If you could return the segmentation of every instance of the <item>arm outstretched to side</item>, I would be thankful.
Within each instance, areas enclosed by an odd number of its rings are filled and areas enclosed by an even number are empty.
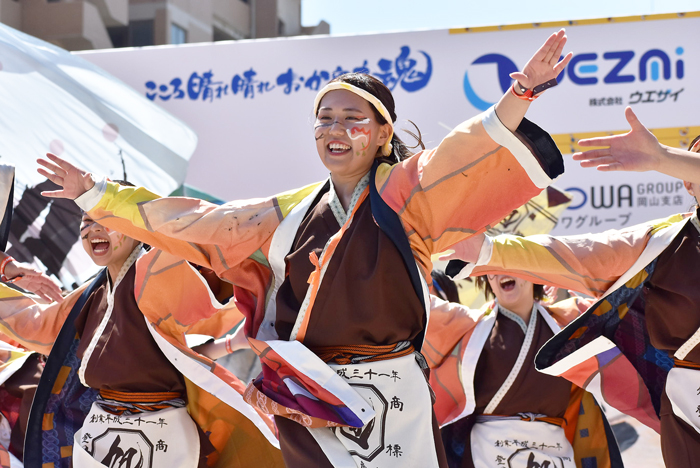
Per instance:
[[[579,145],[586,147],[604,146],[604,148],[575,153],[573,159],[580,162],[582,167],[595,167],[601,171],[629,171],[642,172],[654,170],[679,179],[696,183],[700,183],[700,146],[698,142],[688,151],[663,145],[639,120],[631,108],[627,107],[624,113],[631,128],[630,132],[620,135],[587,139],[579,141]]]

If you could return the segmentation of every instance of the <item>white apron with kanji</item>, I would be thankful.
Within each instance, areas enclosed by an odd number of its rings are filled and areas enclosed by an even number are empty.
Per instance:
[[[199,460],[199,437],[196,426],[185,408],[173,408],[125,416],[115,416],[104,411],[97,403],[93,403],[82,427],[74,436],[73,457],[73,467],[78,468],[97,468],[107,466],[138,466],[142,468],[160,468],[164,467],[197,468]]]
[[[545,415],[499,416],[492,415],[505,395],[509,392],[518,375],[525,365],[533,365],[525,361],[533,342],[537,321],[541,317],[556,335],[560,329],[545,309],[539,304],[534,304],[521,348],[515,364],[505,381],[484,410],[484,415],[478,416],[471,432],[471,448],[474,465],[479,468],[576,468],[573,447],[566,437],[564,430],[561,426],[534,419]],[[501,310],[499,306],[494,308],[493,313],[479,322],[472,338],[475,346],[479,346],[479,352],[495,324],[496,316]],[[470,373],[473,382],[473,368]]]
[[[475,467],[485,468],[576,468],[573,448],[567,439],[563,427],[540,421],[525,421],[519,418],[510,418],[505,417],[477,422],[474,426],[471,433],[471,449]]]
[[[666,393],[671,403],[673,412],[677,417],[684,421],[700,434],[700,370],[676,367],[670,370],[668,374],[665,386]],[[675,358],[681,360],[685,360],[690,351],[694,349],[700,342],[700,328],[673,354]],[[694,224],[698,221],[693,220]],[[696,223],[696,227],[700,228]]]
[[[373,407],[377,416],[361,428],[338,427],[334,428],[308,428],[332,465],[337,468],[439,468],[434,442],[432,416],[432,402],[428,384],[415,356],[411,354],[400,358],[368,363],[343,365],[329,364],[342,378]]]

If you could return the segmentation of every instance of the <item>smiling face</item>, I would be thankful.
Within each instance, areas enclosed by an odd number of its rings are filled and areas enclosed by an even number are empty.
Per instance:
[[[376,118],[371,104],[359,96],[347,90],[335,90],[327,93],[323,98],[320,103],[314,128],[317,150],[323,163],[333,176],[347,178],[359,178],[369,171],[380,147],[388,140],[391,130],[390,124],[380,125]]]
[[[82,218],[80,234],[83,247],[96,265],[101,266],[107,266],[118,271],[139,242],[134,239],[130,238],[122,234],[104,227],[90,218],[86,213]]]
[[[533,296],[534,294],[534,283],[518,278],[506,275],[488,275],[487,278],[490,286],[500,305],[512,311],[516,311],[524,309],[531,309],[534,302]]]

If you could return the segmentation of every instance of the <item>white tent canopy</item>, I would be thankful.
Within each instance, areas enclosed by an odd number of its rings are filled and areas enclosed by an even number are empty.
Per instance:
[[[127,177],[133,183],[167,195],[181,185],[186,175],[188,162],[197,145],[197,137],[189,127],[98,67],[57,47],[0,24],[0,100],[3,110],[0,114],[0,163],[14,165],[16,169],[15,208],[9,252],[20,260],[42,264],[68,284],[82,281],[95,269],[79,245],[72,202],[66,203],[42,199],[36,186],[47,183],[36,171],[36,159],[48,151],[58,154],[83,168],[116,179]]]

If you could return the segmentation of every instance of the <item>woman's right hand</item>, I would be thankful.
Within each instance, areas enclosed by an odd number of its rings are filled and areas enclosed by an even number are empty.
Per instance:
[[[629,105],[625,110],[625,116],[632,129],[626,134],[580,140],[579,145],[583,147],[604,146],[605,148],[573,153],[573,160],[580,161],[581,168],[595,167],[600,171],[630,171],[641,172],[659,169],[663,158],[663,149],[657,138],[641,123]]]
[[[47,153],[46,156],[50,161],[43,159],[38,159],[37,162],[45,168],[38,168],[37,172],[58,185],[62,187],[62,190],[50,191],[44,191],[41,195],[52,198],[64,198],[73,200],[92,188],[95,184],[92,174],[74,166],[61,158],[51,153]]]

